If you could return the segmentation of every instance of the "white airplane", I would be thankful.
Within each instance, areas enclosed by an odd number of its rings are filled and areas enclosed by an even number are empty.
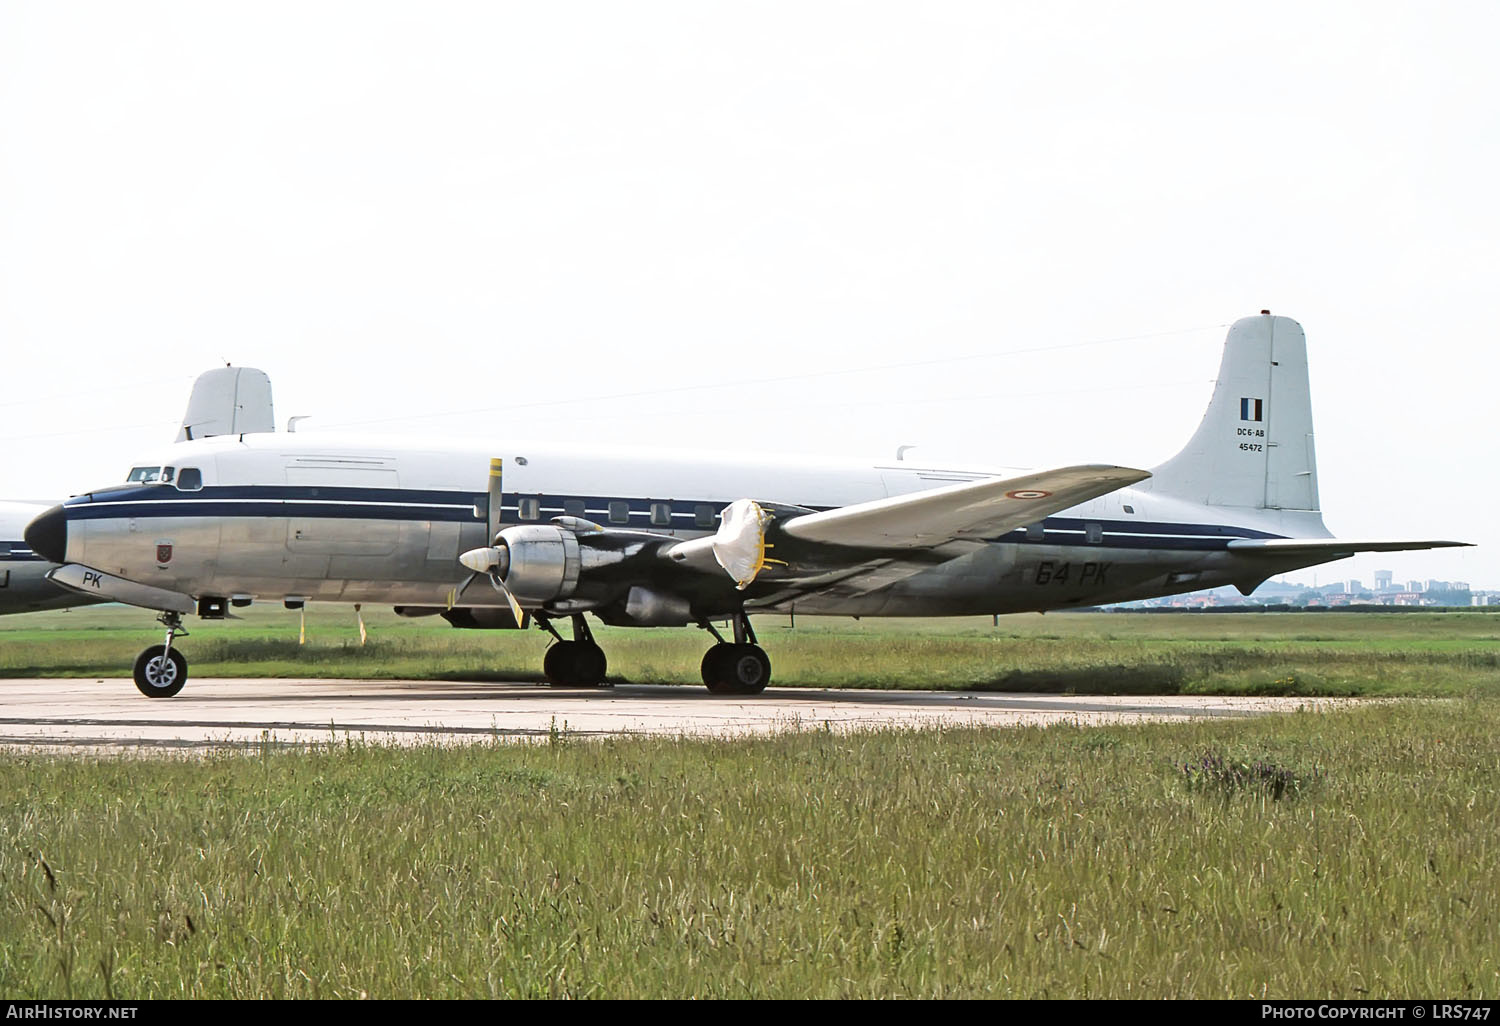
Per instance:
[[[110,601],[106,596],[84,593],[58,585],[47,578],[58,566],[37,555],[22,538],[26,524],[53,506],[53,502],[0,501],[0,615],[60,608]],[[254,368],[223,367],[204,372],[195,382],[177,437],[177,441],[230,434],[274,431],[274,419],[269,376]]]
[[[1074,466],[1010,476],[897,463],[834,466],[774,457],[565,449],[545,443],[385,440],[316,434],[245,435],[182,442],[136,463],[123,484],[74,497],[33,520],[25,535],[33,551],[61,564],[50,579],[84,593],[161,611],[166,643],[147,648],[135,662],[135,684],[149,697],[174,696],[187,680],[187,662],[173,643],[186,613],[215,619],[250,601],[391,603],[408,616],[442,612],[456,626],[519,628],[534,622],[554,636],[543,666],[553,683],[589,687],[603,682],[607,664],[584,615],[626,626],[699,625],[717,639],[703,660],[702,679],[713,692],[756,693],[766,687],[772,668],[749,622],[753,612],[867,616],[950,616],[1044,610],[1138,599],[1233,583],[1247,594],[1272,575],[1365,552],[1462,545],[1449,541],[1335,540],[1319,514],[1304,333],[1296,321],[1264,312],[1230,327],[1215,393],[1199,430],[1180,453],[1151,472],[1107,465]],[[712,625],[724,619],[734,624],[730,643]],[[554,621],[572,621],[572,640],[559,636]]]

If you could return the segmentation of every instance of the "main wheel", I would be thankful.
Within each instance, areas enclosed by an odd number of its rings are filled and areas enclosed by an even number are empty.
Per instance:
[[[757,694],[762,692],[770,681],[771,667],[767,654],[758,645],[742,644],[723,644],[715,646],[705,655],[702,666],[704,682],[713,693]]]
[[[579,673],[577,682],[579,686],[600,687],[612,686],[605,680],[607,669],[607,658],[600,645],[584,642],[579,657]]]
[[[174,696],[181,691],[187,680],[187,661],[178,649],[167,650],[165,645],[158,644],[147,648],[140,654],[135,662],[133,672],[134,681],[139,691],[148,697],[165,698]]]
[[[731,653],[732,645],[721,643],[709,648],[702,659],[701,668],[702,681],[712,693],[729,693],[731,689],[728,680],[727,658]]]
[[[602,648],[589,642],[563,641],[555,644],[548,649],[544,657],[544,673],[552,685],[582,687],[605,686],[604,678],[607,670],[607,660]]]

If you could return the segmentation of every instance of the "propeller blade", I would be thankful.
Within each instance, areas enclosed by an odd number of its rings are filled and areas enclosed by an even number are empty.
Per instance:
[[[493,544],[501,526],[501,517],[503,497],[503,459],[493,457],[490,462],[488,489],[487,543]]]
[[[504,554],[494,543],[500,531],[503,496],[503,459],[493,457],[490,462],[487,496],[487,528],[490,545],[466,551],[459,556],[459,562],[471,571],[470,577],[449,595],[448,608],[453,608],[467,587],[480,575],[486,576],[494,589],[504,597],[514,616],[518,627],[524,624],[525,613],[520,604],[505,586],[501,575],[507,570],[508,562]]]
[[[487,575],[492,585],[506,600],[515,618],[518,628],[524,625],[524,611],[518,602],[496,574],[491,573]]]
[[[450,590],[447,601],[447,608],[451,610],[456,605],[458,600],[471,583],[480,576],[480,572],[477,571],[470,574],[468,578],[458,587]]]

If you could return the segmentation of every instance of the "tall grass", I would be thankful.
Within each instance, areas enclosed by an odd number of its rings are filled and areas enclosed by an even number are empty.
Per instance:
[[[682,740],[571,741],[561,730],[543,745],[393,750],[339,740],[316,752],[261,751],[196,760],[74,760],[11,754],[0,758],[0,991],[11,997],[381,997],[1187,997],[1493,997],[1500,992],[1500,703],[1473,700],[1384,704],[1351,712],[1181,725],[838,735],[816,731],[735,744]],[[1275,788],[1183,767],[1270,767],[1298,786]]]
[[[1500,694],[1500,617],[1481,614],[1322,614],[1218,615],[1084,614],[1007,616],[995,627],[986,619],[876,622],[801,618],[791,630],[785,617],[760,617],[757,622],[778,686],[895,687],[1132,694],[1207,693],[1305,695]],[[180,641],[195,676],[314,676],[486,680],[538,680],[546,636],[539,632],[454,631],[438,619],[403,620],[380,610],[366,611],[371,641],[361,647],[350,611],[320,608],[308,614],[308,644],[298,646],[296,614],[254,607],[243,620],[191,625],[192,635]],[[142,647],[159,639],[145,612],[103,607],[0,619],[0,676],[122,676]],[[677,629],[598,629],[614,681],[698,684],[700,658],[710,640],[700,631]]]

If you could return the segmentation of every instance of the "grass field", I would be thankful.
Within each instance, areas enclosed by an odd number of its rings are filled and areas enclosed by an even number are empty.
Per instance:
[[[1491,997],[1500,993],[1500,703],[1472,700],[1384,703],[1349,712],[1187,725],[838,735],[812,732],[750,742],[643,740],[401,751],[347,744],[312,753],[263,752],[186,760],[89,760],[0,755],[0,992],[9,997],[939,997]]]
[[[757,625],[781,684],[1104,692],[1201,692],[1418,696],[1340,712],[1138,727],[788,734],[761,741],[625,740],[395,750],[345,741],[307,752],[273,748],[195,758],[65,758],[11,750],[0,755],[0,984],[6,997],[1307,997],[1478,997],[1500,996],[1500,620],[1491,614],[1080,614],[897,623],[763,619]],[[545,638],[535,632],[466,632],[369,611],[370,643],[361,647],[349,611],[311,611],[306,645],[297,645],[297,615],[253,608],[244,620],[196,625],[184,644],[197,675],[535,679]],[[142,612],[104,607],[0,619],[0,676],[119,676],[155,632]],[[600,631],[616,680],[694,683],[705,637],[698,631]]]
[[[793,630],[785,617],[757,617],[760,640],[771,656],[775,685],[968,689],[1089,693],[1199,693],[1309,695],[1500,695],[1500,615],[1485,613],[1342,614],[1325,612],[1213,615],[1121,613],[1020,615],[991,620],[879,621],[800,618]],[[316,607],[308,612],[306,645],[298,645],[298,614],[252,606],[241,620],[190,624],[192,636],[180,642],[195,676],[287,676],[493,680],[538,680],[546,637],[539,631],[457,631],[436,617],[405,621],[382,609],[365,611],[370,642],[360,646],[352,609]],[[149,614],[119,606],[0,618],[0,676],[123,676],[142,647],[160,640]],[[616,682],[700,684],[698,665],[710,639],[694,629],[597,629]]]

